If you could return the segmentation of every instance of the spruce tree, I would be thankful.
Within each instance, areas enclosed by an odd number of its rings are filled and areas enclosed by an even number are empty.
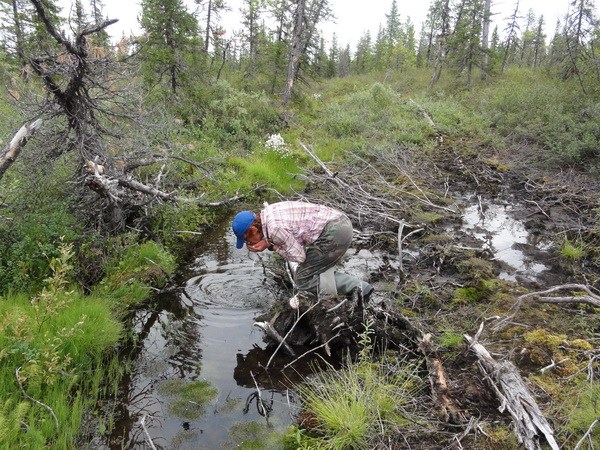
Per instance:
[[[174,95],[185,79],[186,60],[190,53],[195,51],[196,38],[198,29],[196,20],[186,9],[182,0],[142,0],[142,12],[140,20],[140,24],[147,38],[147,42],[142,51],[143,65],[144,80],[150,85],[160,84],[165,78],[171,91]]]

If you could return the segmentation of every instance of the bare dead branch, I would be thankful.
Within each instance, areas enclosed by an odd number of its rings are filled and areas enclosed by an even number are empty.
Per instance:
[[[592,423],[586,432],[580,440],[576,445],[573,450],[579,450],[587,438],[588,439],[591,435],[591,434],[600,421],[600,419],[595,419]]]
[[[554,362],[552,359],[552,363],[540,369],[540,373],[542,373],[542,374],[551,369],[558,366],[559,365],[570,360],[570,358],[565,358],[557,362]]]
[[[335,180],[338,184],[342,184],[345,185],[345,183],[341,180],[336,177],[336,174],[331,171],[306,145],[301,142],[300,143],[301,147],[310,155],[325,172],[330,178]]]
[[[493,330],[497,331],[505,326],[512,321],[521,308],[524,301],[534,297],[539,297],[539,301],[543,303],[553,303],[557,304],[564,303],[581,303],[588,304],[595,307],[600,307],[600,296],[592,292],[591,288],[585,285],[570,283],[568,284],[558,285],[542,291],[531,292],[518,297],[515,303],[511,308],[514,312],[501,320],[493,326]],[[544,296],[561,290],[578,291],[584,291],[588,295],[575,295],[563,297]]]
[[[85,30],[81,31],[80,35],[83,36],[89,35],[101,31],[111,25],[119,21],[119,19],[111,19],[106,21],[105,21],[93,27],[86,28]]]
[[[41,126],[42,122],[40,118],[28,125],[23,125],[5,148],[0,155],[0,180],[8,169],[19,155],[23,148],[29,140]]]
[[[552,428],[543,415],[536,402],[515,366],[508,361],[497,362],[483,345],[465,333],[464,337],[468,344],[471,351],[477,356],[480,369],[497,395],[501,403],[500,412],[508,411],[512,416],[515,432],[520,442],[529,450],[535,450],[541,448],[537,439],[542,435],[553,450],[560,450],[554,438]]]
[[[455,399],[451,396],[446,373],[441,359],[435,355],[434,349],[431,339],[431,334],[424,334],[419,341],[419,349],[425,357],[428,370],[432,396],[436,409],[437,414],[445,421],[449,421],[453,423],[465,423],[467,420],[465,413],[461,410]]]
[[[329,339],[326,342],[307,351],[298,357],[294,360],[284,366],[283,369],[285,369],[291,366],[301,359],[310,354],[321,348],[326,348],[328,347],[330,342],[339,337],[340,335],[341,334],[337,333]]]
[[[266,367],[268,367],[271,360],[281,346],[282,346],[290,356],[295,356],[295,352],[293,350],[285,340],[269,322],[255,322],[254,326],[261,328],[270,338],[279,343],[279,345],[276,349],[274,353],[269,360]]]
[[[59,423],[57,418],[53,410],[47,405],[35,399],[27,394],[23,386],[19,377],[19,373],[22,367],[18,367],[15,374],[20,389],[22,393],[26,398],[49,411],[53,418],[56,426],[57,431],[59,428]]]
[[[140,421],[140,425],[141,425],[147,440],[148,444],[152,450],[157,450],[156,446],[155,446],[149,433],[146,427],[145,422],[147,415],[144,415]]]

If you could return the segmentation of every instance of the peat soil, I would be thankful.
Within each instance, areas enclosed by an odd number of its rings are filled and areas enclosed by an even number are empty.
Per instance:
[[[600,289],[600,191],[598,182],[574,171],[554,173],[537,169],[520,159],[507,160],[500,155],[486,156],[472,151],[470,156],[440,147],[431,156],[416,155],[412,149],[398,149],[394,155],[358,158],[342,165],[331,164],[306,174],[310,186],[299,198],[338,207],[349,214],[358,232],[356,253],[379,254],[379,263],[369,267],[365,275],[376,288],[373,304],[388,317],[401,317],[396,333],[379,333],[384,345],[418,355],[420,349],[415,334],[432,334],[435,355],[442,361],[448,382],[448,394],[462,412],[463,422],[435,414],[439,409],[429,391],[416,416],[429,419],[424,427],[409,428],[397,436],[397,448],[520,448],[512,431],[511,415],[504,409],[489,381],[483,375],[463,335],[476,336],[497,361],[509,361],[514,364],[548,420],[561,447],[572,449],[586,431],[571,427],[568,417],[585,385],[598,376],[596,343],[600,329],[597,307],[573,298],[587,294],[576,287],[564,288],[560,286],[578,284],[597,294]],[[548,297],[562,299],[557,303],[547,303]],[[554,288],[546,295],[532,295]],[[582,250],[569,253],[565,248]]]

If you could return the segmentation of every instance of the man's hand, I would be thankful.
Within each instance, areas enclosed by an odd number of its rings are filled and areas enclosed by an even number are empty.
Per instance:
[[[264,240],[262,240],[253,245],[247,244],[248,251],[249,250],[253,252],[261,252],[265,250],[271,245],[268,241]]]

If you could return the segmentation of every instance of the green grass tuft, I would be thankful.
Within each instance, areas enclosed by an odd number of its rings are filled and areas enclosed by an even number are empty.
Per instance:
[[[410,422],[407,413],[410,399],[414,398],[421,386],[421,381],[416,374],[416,365],[405,361],[395,362],[393,369],[368,359],[337,372],[325,372],[310,380],[299,389],[305,411],[312,418],[308,431],[294,434],[300,448],[345,449],[372,449],[382,433],[393,432]]]

